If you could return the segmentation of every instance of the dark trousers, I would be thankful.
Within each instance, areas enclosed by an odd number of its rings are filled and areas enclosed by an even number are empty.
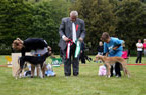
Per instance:
[[[121,71],[120,65],[122,65],[118,62],[116,62],[115,65],[115,72],[116,76],[122,77],[121,76],[121,74],[120,69]],[[113,76],[113,66],[111,66],[111,76]]]
[[[137,54],[136,64],[137,63],[138,63],[139,60],[139,63],[141,63],[142,55],[142,51],[138,51]]]
[[[82,65],[83,64],[85,64],[85,57],[84,52],[83,50],[81,54],[80,52],[80,57]]]
[[[71,63],[72,65],[73,71],[73,75],[76,76],[79,74],[79,57],[75,58],[74,57],[76,45],[74,43],[72,46],[71,44],[70,51],[70,58],[68,59],[66,59],[66,50],[62,50],[63,56],[62,57],[64,65],[64,72],[65,76],[70,76],[71,74]]]

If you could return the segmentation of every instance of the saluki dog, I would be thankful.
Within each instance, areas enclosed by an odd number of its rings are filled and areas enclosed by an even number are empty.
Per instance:
[[[109,57],[98,55],[96,55],[96,60],[95,58],[96,61],[101,60],[102,60],[105,65],[106,65],[107,73],[107,78],[108,76],[110,79],[111,74],[110,69],[111,69],[111,65],[116,64],[114,63],[119,62],[121,65],[123,69],[124,75],[126,76],[127,74],[129,78],[130,76],[129,71],[128,71],[126,66],[127,64],[125,60],[126,59],[124,59],[121,57]]]

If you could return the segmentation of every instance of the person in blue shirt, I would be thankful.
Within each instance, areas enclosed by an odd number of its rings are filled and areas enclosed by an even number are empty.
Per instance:
[[[121,57],[122,55],[123,47],[122,46],[123,40],[117,39],[119,38],[111,37],[110,37],[109,33],[105,32],[102,34],[101,40],[104,41],[104,52],[106,56],[111,57],[116,57],[114,56]],[[120,63],[116,62],[115,65],[115,73],[116,77],[121,77],[120,67]],[[111,76],[113,76],[113,66],[111,66]]]

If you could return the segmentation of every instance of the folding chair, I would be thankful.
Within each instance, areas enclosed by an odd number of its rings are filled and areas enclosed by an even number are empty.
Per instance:
[[[128,51],[122,51],[122,58],[126,59],[127,61],[127,65],[129,61],[128,55]]]
[[[9,56],[5,56],[5,59],[6,57],[8,67],[12,67],[12,58]]]
[[[62,64],[62,59],[60,58],[50,58],[52,59],[52,63],[50,63],[54,66],[52,67],[60,67],[60,64]]]

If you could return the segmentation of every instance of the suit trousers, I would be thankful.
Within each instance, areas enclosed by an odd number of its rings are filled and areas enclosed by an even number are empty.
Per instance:
[[[80,52],[80,57],[79,58],[81,59],[81,63],[84,64],[85,64],[85,57],[84,52],[83,50],[81,54]]]
[[[74,44],[70,46],[70,56],[67,60],[66,55],[66,49],[64,50],[62,50],[63,56],[62,57],[64,65],[64,72],[65,76],[70,76],[71,74],[71,63],[72,65],[73,71],[73,75],[76,76],[79,74],[79,57],[75,58],[74,58],[76,46],[75,44]]]

